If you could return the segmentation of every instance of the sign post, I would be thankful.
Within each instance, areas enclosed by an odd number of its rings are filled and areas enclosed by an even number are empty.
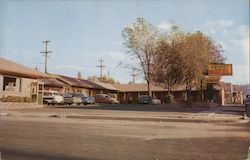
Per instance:
[[[213,95],[213,91],[212,93],[213,88],[213,84],[219,84],[219,83],[221,76],[232,76],[233,74],[232,64],[214,63],[216,64],[209,64],[207,69],[206,72],[205,83],[207,83],[207,95],[208,93],[210,97],[208,98],[212,99]],[[221,100],[223,105],[225,102],[225,95],[221,95]],[[224,92],[223,92],[220,94],[224,94]]]

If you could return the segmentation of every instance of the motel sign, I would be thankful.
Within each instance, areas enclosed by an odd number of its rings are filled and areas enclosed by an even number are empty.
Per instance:
[[[232,68],[232,64],[209,64],[208,67],[208,75],[211,76],[232,76],[233,73]]]

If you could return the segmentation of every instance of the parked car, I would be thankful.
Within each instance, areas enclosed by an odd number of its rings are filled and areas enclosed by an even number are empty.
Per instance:
[[[74,104],[78,105],[82,104],[83,100],[82,102],[82,95],[80,94],[76,94],[72,93],[74,94],[65,94],[64,97],[64,104],[66,105],[70,105]]]
[[[82,100],[84,105],[91,104],[95,104],[95,100],[94,97],[82,97]]]
[[[62,104],[64,103],[64,99],[62,95],[61,95],[56,91],[44,91],[43,94],[43,103],[48,105],[53,104]]]
[[[65,94],[63,95],[64,99],[64,105],[72,105],[73,103],[73,98],[72,94]]]
[[[245,105],[245,109],[246,113],[247,116],[250,117],[250,95],[247,95],[244,101]]]
[[[250,105],[250,95],[246,95],[246,97],[244,101],[245,105]]]
[[[139,96],[138,102],[141,104],[148,104],[150,101],[150,97],[147,95],[143,95]]]
[[[153,98],[151,101],[152,104],[161,104],[161,100],[157,99],[158,98]]]
[[[97,103],[101,103],[114,104],[119,104],[119,102],[117,101],[118,100],[112,97],[107,94],[96,94],[95,98],[95,102]]]

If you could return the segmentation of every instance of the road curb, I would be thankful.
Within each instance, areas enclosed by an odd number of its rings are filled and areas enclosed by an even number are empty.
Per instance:
[[[119,120],[136,121],[143,121],[160,122],[183,122],[204,123],[226,123],[243,122],[239,119],[241,118],[233,119],[205,119],[207,118],[201,119],[183,118],[166,118],[148,117],[150,118],[142,117],[115,117],[97,116],[82,116],[66,115],[65,118],[76,119],[87,119],[112,120]]]
[[[83,119],[102,120],[114,120],[133,121],[139,121],[158,122],[177,122],[196,123],[234,123],[238,122],[245,123],[249,122],[249,119],[242,119],[241,117],[221,118],[223,117],[218,118],[212,117],[203,117],[196,118],[190,117],[172,116],[163,118],[155,117],[123,117],[105,116],[85,115],[74,115],[56,114],[52,114],[36,115],[32,114],[32,115],[27,114],[23,114],[9,113],[5,112],[7,113],[2,113],[1,112],[0,117],[27,117],[34,118],[38,117],[43,118],[55,118],[74,119]]]

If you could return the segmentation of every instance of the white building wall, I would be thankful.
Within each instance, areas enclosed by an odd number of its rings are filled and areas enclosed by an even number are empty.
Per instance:
[[[0,98],[3,97],[3,77],[4,76],[0,75]]]
[[[3,86],[3,76],[2,75],[0,75],[0,85],[1,87]],[[1,88],[1,89],[3,89]]]
[[[1,75],[0,76],[0,98],[10,96],[16,96],[27,97],[31,97],[31,82],[37,82],[37,80],[26,78],[14,77],[16,78],[16,82],[15,91],[3,91],[3,77],[5,76]],[[20,78],[21,80],[21,92],[20,89]]]

